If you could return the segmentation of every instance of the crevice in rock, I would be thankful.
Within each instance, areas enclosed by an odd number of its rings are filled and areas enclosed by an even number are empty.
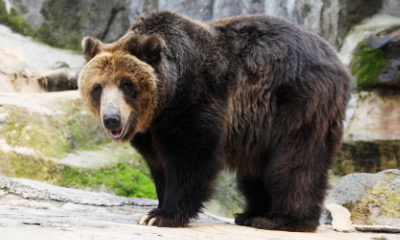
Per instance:
[[[110,29],[111,25],[117,14],[121,11],[125,10],[125,7],[117,8],[113,7],[115,8],[112,8],[111,13],[111,17],[110,17],[108,22],[107,23],[106,28],[101,38],[101,40],[104,40],[108,33]]]

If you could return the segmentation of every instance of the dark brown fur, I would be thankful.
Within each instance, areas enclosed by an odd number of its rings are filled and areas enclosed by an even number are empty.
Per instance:
[[[266,229],[312,232],[316,230],[327,185],[327,171],[341,143],[344,116],[351,76],[338,59],[335,52],[323,39],[287,21],[263,15],[253,15],[234,17],[207,24],[194,21],[169,10],[140,17],[127,34],[116,43],[102,46],[100,51],[93,49],[94,43],[89,43],[90,48],[83,53],[93,58],[104,50],[113,53],[123,51],[133,55],[153,68],[157,79],[157,102],[143,131],[136,132],[130,143],[141,153],[148,163],[155,183],[159,200],[159,207],[150,212],[150,216],[156,218],[154,225],[169,227],[187,226],[190,218],[196,217],[204,202],[210,198],[217,173],[225,166],[237,172],[238,186],[248,202],[245,212],[237,215],[236,224]],[[124,69],[135,72],[141,69]],[[126,98],[127,103],[135,100]]]

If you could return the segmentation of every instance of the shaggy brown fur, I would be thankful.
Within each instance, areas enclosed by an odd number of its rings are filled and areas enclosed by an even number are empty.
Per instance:
[[[287,21],[263,15],[253,15],[234,17],[207,24],[196,22],[174,12],[165,11],[140,17],[124,37],[112,44],[104,44],[92,38],[85,38],[82,43],[87,63],[80,76],[79,85],[83,99],[101,122],[102,107],[114,96],[124,101],[113,103],[121,116],[129,114],[129,121],[121,120],[121,126],[127,122],[127,131],[120,141],[129,141],[141,153],[148,163],[156,186],[160,206],[142,220],[156,226],[173,227],[187,226],[190,218],[196,217],[204,201],[209,200],[217,173],[225,166],[236,171],[239,190],[244,194],[247,204],[245,212],[237,215],[235,220],[237,224],[266,229],[293,231],[316,231],[327,184],[327,171],[341,143],[344,116],[351,76],[338,59],[335,52],[323,39]],[[106,93],[112,89],[118,89],[112,94]],[[110,131],[115,128],[110,126],[104,126]]]

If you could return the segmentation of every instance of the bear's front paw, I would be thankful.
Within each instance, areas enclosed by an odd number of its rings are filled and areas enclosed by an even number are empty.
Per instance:
[[[150,226],[165,227],[187,227],[189,221],[187,220],[181,221],[183,220],[179,218],[179,216],[174,217],[168,216],[167,215],[163,210],[157,208],[152,210],[147,214],[149,215],[144,216],[140,219],[138,225],[142,225],[146,224]]]
[[[270,219],[265,217],[259,216],[255,214],[247,212],[243,212],[245,213],[235,214],[235,224],[240,225],[247,226],[251,226],[257,228],[272,230],[274,229],[274,224]]]
[[[251,224],[251,220],[253,216],[252,216],[247,213],[236,213],[235,216],[235,224],[245,226],[250,226]]]
[[[254,217],[258,216],[260,216],[256,214],[251,212],[246,211],[243,213],[236,213],[235,216],[235,224],[245,226],[252,226],[252,221]]]

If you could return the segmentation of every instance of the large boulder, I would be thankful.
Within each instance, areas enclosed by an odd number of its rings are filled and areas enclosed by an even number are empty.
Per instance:
[[[77,89],[77,79],[81,68],[84,64],[84,59],[82,55],[68,50],[59,49],[36,42],[29,38],[12,32],[8,27],[0,25],[0,80],[2,84],[0,84],[0,92],[33,92],[56,91],[73,90]]]
[[[387,14],[394,15],[392,16],[400,17],[400,1],[396,0],[383,0],[382,8],[381,12]]]
[[[399,122],[400,116],[400,95],[398,90],[388,90],[386,91],[361,92],[353,95],[356,107],[344,137],[342,148],[336,160],[335,167],[335,173],[342,176],[351,173],[360,172],[375,173],[387,169],[400,168],[400,163],[399,159],[400,153],[400,126]]]
[[[400,87],[400,24],[385,29],[375,34],[372,34],[359,43],[353,54],[353,58],[351,63],[350,68],[355,77],[358,89],[369,90],[377,87],[384,88]]]
[[[351,219],[354,224],[381,225],[387,225],[400,227],[400,170],[396,169],[391,169],[374,174],[360,173],[350,174],[341,178],[330,192],[326,200],[326,204],[335,203],[345,206],[351,212]]]
[[[361,0],[350,1],[344,0],[335,1],[329,0],[314,0],[310,1],[306,0],[294,1],[285,0],[283,1],[265,1],[265,13],[276,16],[287,18],[299,24],[305,28],[318,34],[324,38],[332,45],[338,48],[342,45],[344,37],[353,25],[359,22],[363,19],[377,13],[381,7],[382,0],[369,0],[365,1]]]
[[[344,37],[351,27],[363,19],[376,13],[381,9],[383,0],[356,0],[352,1],[342,0],[301,0],[297,1],[285,0],[257,0],[236,0],[232,1],[222,0],[203,0],[199,1],[191,0],[148,0],[144,1],[126,0],[102,1],[54,0],[37,0],[33,1],[23,0],[8,0],[7,4],[9,12],[12,16],[4,18],[18,30],[37,37],[49,44],[62,47],[79,48],[80,40],[84,35],[90,35],[100,39],[105,42],[113,41],[119,38],[142,13],[167,9],[179,12],[197,20],[212,21],[231,16],[245,14],[264,13],[275,16],[286,18],[299,24],[305,28],[314,32],[325,38],[329,43],[338,48],[342,45]],[[385,0],[385,9],[389,9],[393,6],[397,6],[397,1]],[[25,23],[12,20],[21,16]],[[395,11],[388,11],[383,12],[396,15]],[[5,9],[4,0],[0,0]]]
[[[33,1],[27,0],[9,0],[10,8],[14,8],[18,14],[22,16],[28,26],[24,31],[29,34],[37,37],[49,45],[65,48],[75,49],[79,49],[82,37],[89,35],[100,39],[105,42],[115,41],[126,32],[131,23],[129,18],[131,1],[121,0],[107,1],[109,0],[93,1],[65,0],[37,0]]]

